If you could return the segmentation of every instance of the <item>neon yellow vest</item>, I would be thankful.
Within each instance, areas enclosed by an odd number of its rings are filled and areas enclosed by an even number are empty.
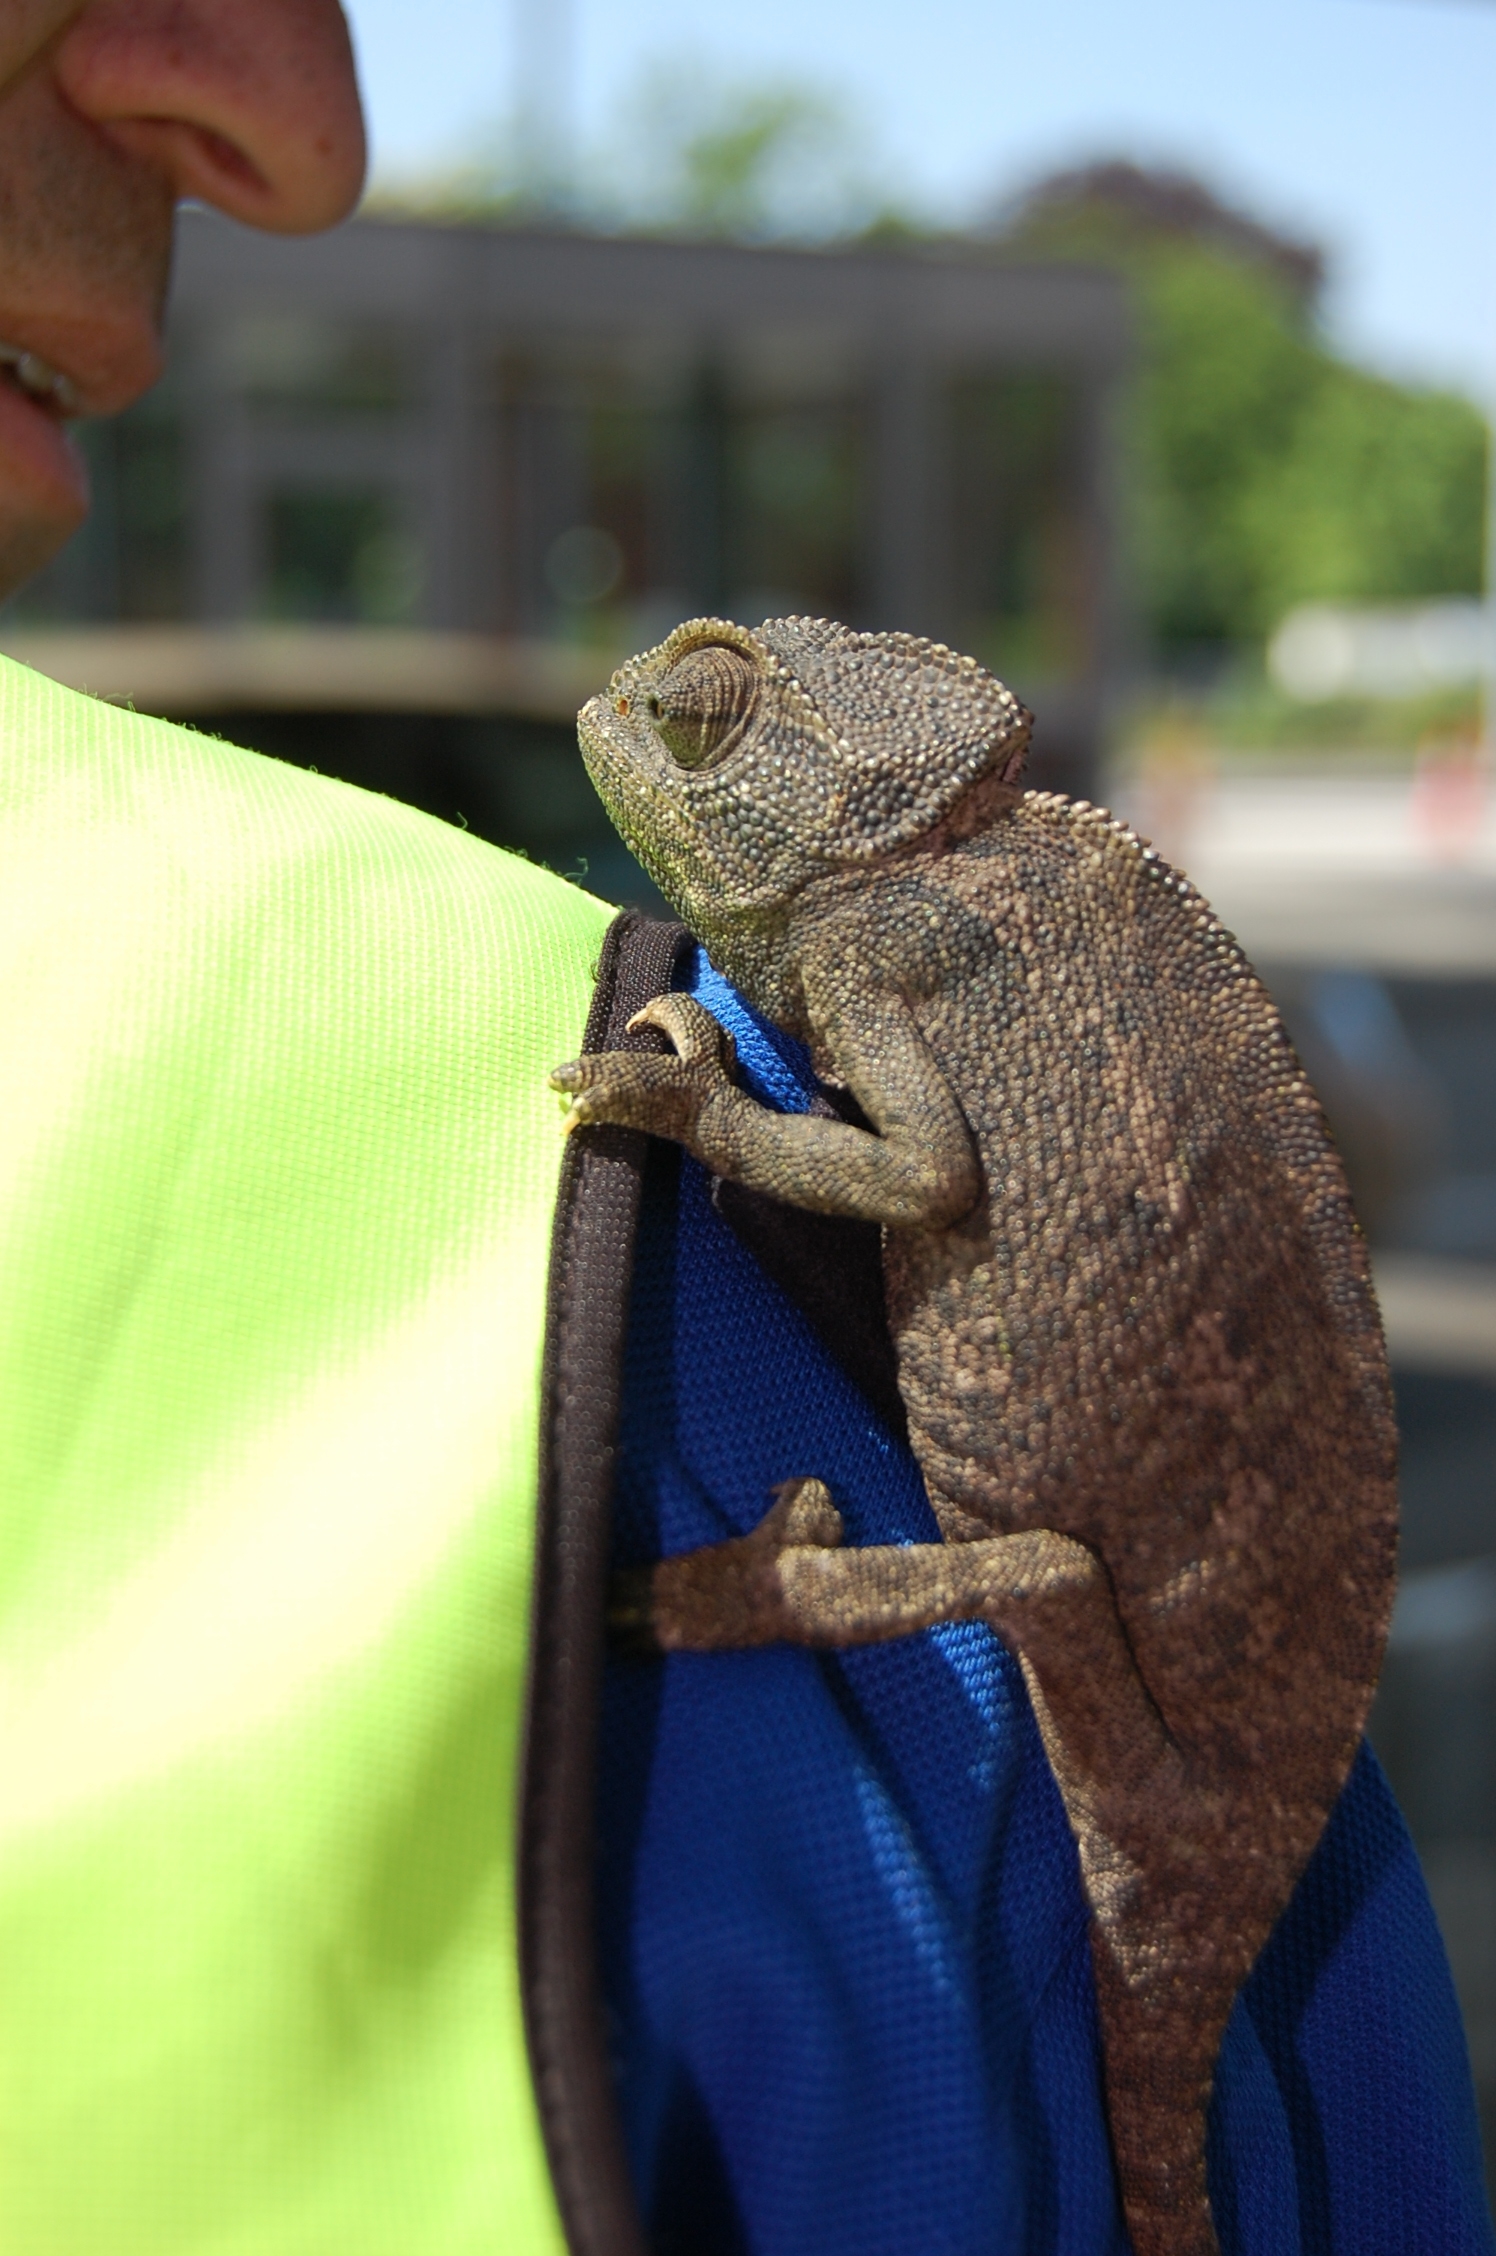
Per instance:
[[[521,2039],[513,1907],[513,1794],[525,1654],[546,1263],[561,1142],[546,1068],[579,1048],[608,909],[558,880],[398,805],[72,694],[0,660],[0,2252],[38,2256],[557,2256],[562,2248]]]

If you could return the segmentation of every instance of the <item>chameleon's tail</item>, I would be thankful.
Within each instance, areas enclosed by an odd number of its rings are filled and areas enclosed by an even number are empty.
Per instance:
[[[1195,2016],[1183,2022],[1173,1999],[1160,2012],[1157,2001],[1140,1998],[1119,1976],[1102,1932],[1093,1932],[1093,1954],[1103,2039],[1108,2121],[1133,2256],[1219,2256],[1207,2185],[1205,2133],[1214,2066],[1231,2000],[1198,2001]]]
[[[1219,1796],[1201,1792],[1139,1674],[1104,1566],[1089,1549],[1050,1530],[1026,1539],[1041,1550],[1043,1568],[992,1594],[986,1615],[1016,1649],[1076,1841],[1093,1918],[1092,1952],[1103,2044],[1107,2114],[1133,2256],[1219,2256],[1206,2178],[1206,2120],[1216,2058],[1237,1988],[1248,1967],[1220,1881]]]

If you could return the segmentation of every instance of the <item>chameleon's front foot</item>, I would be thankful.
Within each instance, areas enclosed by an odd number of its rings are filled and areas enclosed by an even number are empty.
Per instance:
[[[665,1034],[674,1046],[674,1055],[613,1051],[589,1053],[552,1071],[549,1085],[571,1097],[565,1129],[604,1123],[639,1129],[693,1145],[703,1115],[716,1100],[735,1097],[733,1038],[705,1008],[689,996],[670,993],[655,998],[629,1021],[630,1033],[650,1026]]]
[[[617,1646],[640,1655],[665,1651],[738,1649],[786,1640],[794,1635],[779,1566],[785,1553],[809,1548],[831,1550],[841,1545],[842,1521],[824,1484],[816,1479],[798,1479],[779,1484],[772,1509],[749,1535],[715,1544],[615,1576],[610,1595],[607,1624]]]

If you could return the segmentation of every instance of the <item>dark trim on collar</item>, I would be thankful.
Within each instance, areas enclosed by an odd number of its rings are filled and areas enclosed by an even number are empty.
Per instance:
[[[647,2245],[628,2168],[607,2053],[597,1972],[594,1907],[595,1767],[611,1498],[633,1250],[648,1139],[642,1132],[606,1127],[581,1130],[569,1138],[562,1165],[550,1271],[541,1401],[541,1453],[517,1865],[521,1991],[534,2087],[554,2188],[571,2256],[646,2256]],[[656,1032],[629,1035],[626,1022],[645,1002],[670,988],[687,933],[626,911],[607,930],[583,1049],[668,1049]]]

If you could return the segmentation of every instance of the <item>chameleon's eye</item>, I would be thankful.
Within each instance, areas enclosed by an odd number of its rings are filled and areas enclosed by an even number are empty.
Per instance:
[[[689,652],[662,678],[657,691],[647,698],[647,708],[657,735],[678,764],[692,769],[706,764],[751,715],[757,700],[760,676],[752,661],[738,651],[722,645],[708,645]]]

